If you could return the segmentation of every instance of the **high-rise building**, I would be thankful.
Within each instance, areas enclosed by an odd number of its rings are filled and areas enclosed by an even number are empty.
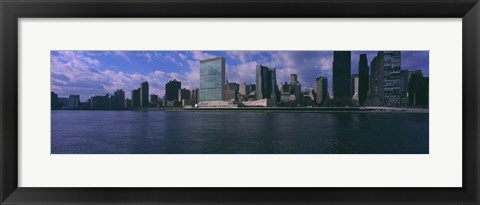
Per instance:
[[[351,62],[351,51],[334,51],[333,68],[333,94],[335,102],[337,106],[343,106],[348,105],[351,101],[352,95],[350,91],[351,87],[350,88]]]
[[[369,75],[369,70],[367,56],[366,54],[362,54],[360,55],[359,66],[359,71],[358,94],[358,101],[360,106],[364,106],[365,102],[366,101],[369,88],[369,80],[370,82]]]
[[[264,99],[271,99],[275,101],[277,100],[276,95],[277,86],[276,79],[276,69],[261,65],[257,65],[256,68],[256,98],[257,100]]]
[[[149,85],[147,81],[146,81],[142,83],[141,82],[140,93],[141,96],[140,101],[141,107],[149,107]]]
[[[358,102],[359,85],[359,74],[352,74],[350,80],[350,85],[351,87],[350,92],[352,96],[351,95],[352,100],[354,97]]]
[[[295,100],[299,102],[301,101],[303,96],[302,97],[301,87],[301,83],[299,82],[296,74],[291,74],[290,90],[291,94],[293,94],[295,96]]]
[[[95,96],[91,97],[90,102],[90,109],[97,110],[103,110],[110,109],[110,96],[111,95],[107,94],[103,96]]]
[[[384,53],[385,52],[382,51],[378,52],[376,57],[373,58],[370,65],[371,74],[370,79],[370,98],[371,105],[378,106],[382,106],[384,101],[384,70],[383,66],[384,62]]]
[[[238,100],[237,97],[239,93],[240,88],[240,84],[233,82],[228,82],[227,80],[227,83],[225,93],[225,100],[232,101],[236,101]]]
[[[409,106],[408,91],[408,84],[410,76],[410,72],[407,70],[401,70],[400,73],[400,92],[401,102],[400,100],[401,107],[405,107]]]
[[[178,101],[179,96],[179,92],[181,89],[181,82],[180,82],[175,79],[174,80],[167,82],[165,86],[165,106],[173,105],[175,101]]]
[[[427,77],[423,77],[421,70],[417,70],[415,71],[411,71],[410,74],[410,80],[408,86],[408,90],[409,106],[416,107],[428,107],[429,103],[429,78]]]
[[[191,95],[192,105],[198,104],[199,100],[199,90],[198,88],[196,89],[191,90]]]
[[[246,83],[243,83],[239,84],[239,94],[242,95],[242,96],[247,94],[247,87]]]
[[[133,89],[131,93],[132,103],[132,108],[137,108],[141,107],[141,103],[140,105],[141,100],[139,99],[141,99],[140,94],[140,88],[134,90]]]
[[[218,58],[213,58],[200,61],[200,86],[199,101],[221,101],[225,99],[225,59],[222,57],[216,57]]]
[[[246,94],[249,95],[253,93],[254,96],[256,89],[256,84],[248,84],[246,88]]]
[[[67,109],[79,109],[80,107],[80,96],[78,95],[70,95],[68,98],[67,105]]]
[[[328,96],[328,82],[326,77],[321,76],[321,77],[316,78],[316,87],[315,85],[317,95],[316,99],[316,103],[320,105],[325,105],[327,102],[329,97]]]
[[[181,97],[180,101],[183,100],[190,100],[190,94],[191,96],[190,91],[191,90],[185,89],[187,88],[182,88],[180,91],[180,99]]]
[[[125,101],[125,92],[121,89],[119,89],[115,91],[113,96],[112,97],[112,108],[115,109],[125,109],[126,104]]]
[[[51,92],[51,110],[59,109],[58,108],[58,96],[55,92]]]
[[[132,107],[132,100],[127,98],[125,100],[125,105],[126,109],[131,109]]]
[[[227,84],[225,91],[225,99],[223,100],[232,101],[237,101],[236,96],[236,92],[237,94],[236,90],[235,90]]]
[[[385,97],[384,101],[386,106],[393,107],[399,107],[401,99],[400,90],[400,79],[401,59],[401,55],[400,51],[385,51],[384,54],[384,63],[383,67],[384,71],[384,97]]]
[[[150,97],[150,106],[153,107],[160,107],[160,100],[159,96],[155,94],[151,94]]]

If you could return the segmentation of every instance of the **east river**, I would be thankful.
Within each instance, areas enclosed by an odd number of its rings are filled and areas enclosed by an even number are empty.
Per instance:
[[[351,112],[322,112],[318,113],[300,112],[231,112],[207,111],[203,112],[185,111],[166,112],[162,111],[139,112],[135,111],[67,111],[57,110],[51,112],[51,154],[58,154],[429,154],[429,113]]]

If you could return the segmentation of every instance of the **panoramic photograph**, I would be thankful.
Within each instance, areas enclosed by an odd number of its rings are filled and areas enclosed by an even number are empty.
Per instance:
[[[380,50],[350,51],[310,51],[240,50],[172,51],[52,50],[50,54],[51,98],[51,154],[429,154],[429,51],[384,51]]]

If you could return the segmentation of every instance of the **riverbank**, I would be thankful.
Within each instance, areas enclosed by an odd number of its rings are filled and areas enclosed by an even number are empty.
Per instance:
[[[161,108],[146,108],[123,110],[79,110],[82,111],[126,111],[149,112],[156,112],[160,111],[173,112],[345,112],[353,112],[366,113],[364,112],[373,113],[428,113],[430,109],[426,108],[409,108],[387,107],[247,107],[225,108],[214,107],[208,108],[194,108],[166,107],[168,108],[163,107]]]
[[[369,112],[392,113],[427,113],[430,111],[425,108],[406,108],[384,107],[240,107],[236,108],[187,108],[179,110],[164,110],[167,111],[192,111],[194,112],[209,111],[238,112]]]

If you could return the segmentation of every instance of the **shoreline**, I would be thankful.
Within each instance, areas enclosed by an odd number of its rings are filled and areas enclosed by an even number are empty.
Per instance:
[[[157,112],[161,111],[170,112],[282,112],[291,113],[295,112],[308,113],[378,113],[395,114],[408,113],[429,114],[429,108],[406,108],[384,107],[247,107],[227,108],[223,108],[213,107],[211,108],[150,108],[144,109],[122,110],[74,110],[77,111],[126,111],[149,112]]]

